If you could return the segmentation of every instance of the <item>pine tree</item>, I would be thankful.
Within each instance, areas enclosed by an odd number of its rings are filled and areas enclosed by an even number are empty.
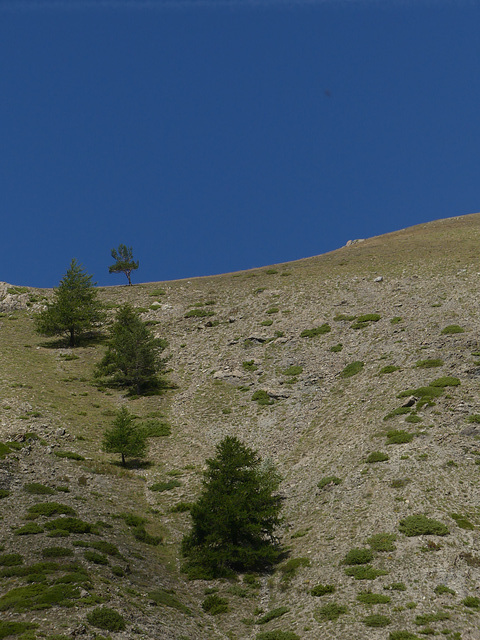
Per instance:
[[[117,453],[121,454],[122,460],[122,466],[126,465],[125,457],[145,458],[147,450],[146,433],[134,425],[134,418],[124,406],[118,411],[113,423],[112,428],[105,431],[103,442],[103,450],[108,453]]]
[[[74,258],[68,270],[60,282],[58,288],[54,289],[54,300],[48,303],[46,308],[36,316],[35,321],[36,331],[44,336],[68,335],[70,348],[75,346],[81,334],[91,331],[104,319],[104,313],[95,288],[96,283],[92,283],[92,278]]]
[[[245,446],[236,437],[226,437],[217,445],[216,457],[208,460],[203,482],[203,492],[191,509],[192,531],[182,540],[182,550],[187,559],[187,570],[193,577],[214,577],[228,575],[235,571],[264,569],[278,561],[281,552],[275,532],[280,523],[281,497],[275,493],[281,480],[273,465],[264,464],[255,451]]]
[[[96,377],[105,377],[109,383],[123,387],[129,388],[137,394],[147,391],[153,391],[161,386],[161,380],[158,375],[164,367],[164,361],[158,356],[165,347],[167,342],[159,338],[155,338],[131,305],[125,304],[118,311],[115,323],[111,327],[109,340],[106,353],[101,362],[96,367]]]
[[[116,263],[109,267],[109,273],[124,273],[128,280],[128,284],[131,285],[131,272],[139,267],[139,261],[134,261],[132,247],[127,247],[123,244],[120,244],[117,251],[114,247],[111,251],[111,256],[115,259]]]

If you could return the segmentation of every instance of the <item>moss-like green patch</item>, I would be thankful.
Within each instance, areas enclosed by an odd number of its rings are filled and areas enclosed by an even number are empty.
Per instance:
[[[389,460],[389,456],[385,453],[377,451],[370,453],[366,460],[366,462],[370,464],[375,463],[387,461]]]
[[[40,483],[28,483],[23,486],[23,489],[26,493],[34,495],[51,495],[55,493],[54,489],[51,488]]]
[[[69,533],[77,533],[81,534],[86,533],[93,533],[93,527],[92,525],[77,518],[71,517],[64,517],[62,518],[58,518],[45,524],[45,528],[50,531],[56,530],[60,530],[65,531]]]
[[[366,541],[374,551],[381,552],[391,552],[395,551],[395,547],[394,542],[396,539],[396,534],[384,533],[379,533],[369,537]]]
[[[90,612],[87,616],[87,621],[93,626],[105,630],[114,632],[123,630],[127,627],[123,616],[114,610],[106,607],[99,607]]]
[[[340,605],[336,603],[330,603],[318,608],[314,613],[315,619],[319,621],[324,621],[326,620],[333,621],[337,620],[340,616],[345,614],[348,612],[348,608],[344,605]]]
[[[435,380],[428,385],[431,387],[438,387],[442,388],[450,386],[458,386],[461,384],[459,379],[455,377],[449,376],[445,376]]]
[[[395,365],[386,365],[386,366],[381,369],[380,369],[379,373],[380,375],[389,374],[394,372],[400,370],[400,367]]]
[[[250,361],[245,361],[242,363],[242,367],[245,371],[252,372],[256,371],[259,367],[256,365],[254,360],[248,360]]]
[[[34,535],[38,534],[43,533],[44,529],[36,523],[31,522],[21,527],[14,530],[14,535]]]
[[[408,443],[412,441],[414,437],[414,435],[403,430],[391,430],[387,432],[387,445],[402,444]]]
[[[432,368],[439,367],[444,365],[444,361],[440,359],[428,358],[429,359],[425,359],[417,361],[415,366],[418,368]]]
[[[373,558],[373,553],[371,549],[363,548],[352,548],[347,554],[343,562],[344,564],[349,565],[361,565],[368,564]]]
[[[282,374],[286,376],[291,376],[291,377],[300,375],[303,371],[303,367],[298,365],[293,365],[282,371]]]
[[[463,333],[464,329],[458,325],[447,325],[441,332],[441,334],[446,335],[452,334]]]
[[[55,450],[54,453],[57,457],[62,458],[69,459],[77,461],[84,461],[85,457],[75,452],[60,450]]]
[[[157,589],[149,593],[149,597],[158,605],[162,605],[179,610],[187,615],[192,615],[192,611],[185,605],[178,600],[170,591],[166,591],[161,589]]]
[[[331,352],[336,353],[341,352],[343,349],[343,345],[342,343],[338,343],[338,344],[332,346],[330,349]]]
[[[69,548],[63,547],[54,546],[50,547],[47,547],[42,550],[42,557],[47,558],[62,557],[73,556],[73,550]]]
[[[285,606],[281,606],[269,611],[258,619],[257,618],[256,624],[260,625],[265,624],[269,622],[274,619],[278,618],[289,612],[290,608]]]
[[[210,317],[216,314],[215,313],[214,311],[201,308],[196,308],[188,311],[184,316],[186,318],[199,318]]]
[[[445,585],[444,584],[440,584],[435,587],[434,592],[438,595],[448,594],[451,595],[456,595],[456,592]]]
[[[310,329],[306,329],[301,332],[300,337],[314,337],[318,336],[323,335],[330,332],[331,328],[329,324],[325,323],[320,326]]]
[[[387,571],[376,569],[370,565],[359,565],[355,566],[350,566],[345,569],[345,575],[353,577],[357,580],[372,580],[377,578],[378,576],[385,575],[388,573]]]
[[[399,415],[404,415],[408,414],[412,411],[412,407],[398,407],[390,412],[384,416],[383,420],[386,421],[390,420],[395,417]]]
[[[38,503],[29,507],[27,511],[27,515],[28,519],[35,519],[41,516],[50,517],[54,515],[58,515],[62,514],[67,515],[76,515],[75,510],[70,506],[54,502],[46,502],[44,503]]]
[[[329,485],[338,485],[342,482],[341,479],[335,476],[326,476],[321,479],[317,484],[318,488],[321,489]]]
[[[405,535],[409,537],[421,535],[433,535],[444,536],[449,534],[449,530],[443,523],[427,517],[421,514],[408,516],[399,522],[399,530]]]
[[[340,377],[344,378],[348,378],[353,376],[357,374],[363,370],[364,364],[362,361],[354,361],[346,366],[340,373]]]
[[[252,401],[256,401],[261,406],[274,404],[274,399],[270,397],[266,390],[257,390],[252,396]]]
[[[9,553],[0,555],[0,566],[15,566],[23,564],[23,558],[20,554],[16,553]]]
[[[450,515],[455,521],[458,527],[468,530],[474,530],[475,526],[463,515],[455,513],[451,513]]]
[[[382,628],[387,626],[391,624],[391,620],[386,616],[379,614],[373,614],[366,617],[363,621],[366,626],[371,627],[377,627]]]
[[[419,626],[429,624],[434,622],[443,621],[450,619],[450,615],[448,612],[440,611],[436,613],[420,615],[416,616],[415,620],[415,624]]]
[[[211,615],[217,615],[222,614],[228,612],[229,609],[227,600],[221,597],[216,594],[209,594],[205,599],[202,604],[202,609]]]
[[[290,581],[295,575],[298,569],[302,567],[310,566],[310,561],[308,558],[300,557],[298,558],[291,558],[283,565],[279,569],[282,575],[282,581]]]
[[[156,419],[149,419],[142,423],[141,428],[147,437],[165,437],[171,435],[171,428],[169,424],[160,420]]]
[[[326,585],[320,584],[312,588],[310,592],[312,596],[319,597],[323,596],[324,595],[333,593],[337,590],[336,589],[334,585]]]
[[[169,491],[173,489],[182,485],[182,483],[175,479],[156,483],[148,487],[151,491],[162,492]]]
[[[31,630],[38,628],[38,624],[34,623],[11,621],[0,621],[0,639],[6,638],[12,636],[17,636]]]
[[[5,611],[9,610],[19,612],[49,608],[55,605],[60,606],[70,606],[72,601],[80,597],[80,592],[77,586],[69,584],[57,584],[50,586],[43,583],[38,583],[12,589],[0,597],[0,611]]]
[[[357,596],[357,600],[362,603],[367,605],[380,604],[387,604],[391,602],[391,598],[389,596],[382,594],[372,593],[370,590],[365,592],[360,592]]]

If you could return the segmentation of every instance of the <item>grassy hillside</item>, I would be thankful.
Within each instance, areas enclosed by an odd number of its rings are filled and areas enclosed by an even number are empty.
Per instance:
[[[91,372],[106,348],[100,339],[72,350],[34,334],[32,318],[51,291],[0,285],[0,520],[0,637],[51,638],[84,637],[202,639],[282,639],[276,631],[292,632],[283,639],[404,639],[434,635],[451,640],[480,638],[480,517],[478,493],[480,478],[480,348],[478,315],[480,214],[434,222],[362,241],[322,256],[221,276],[100,289],[100,296],[112,312],[126,299],[136,306],[158,336],[168,339],[168,379],[174,384],[160,396],[133,398],[96,388]],[[286,558],[271,575],[239,576],[238,581],[189,581],[181,571],[180,542],[189,525],[188,505],[199,493],[204,462],[224,435],[234,435],[279,466],[285,521],[281,534]],[[149,439],[149,461],[122,469],[115,457],[101,452],[101,437],[117,409],[125,404],[140,420],[156,420],[160,435]],[[108,607],[123,615],[126,629],[112,632],[96,626],[90,614],[98,607]],[[212,593],[228,601],[228,611],[214,615],[201,607]],[[69,535],[56,518],[79,518]],[[150,488],[164,482],[163,492]]]

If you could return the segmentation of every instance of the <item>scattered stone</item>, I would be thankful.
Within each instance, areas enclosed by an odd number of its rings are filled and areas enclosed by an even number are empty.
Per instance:
[[[404,408],[413,406],[417,401],[419,399],[412,395],[413,396],[408,397],[402,404],[401,407]]]
[[[379,283],[379,282],[383,282],[383,276],[379,276],[374,279],[374,282]]]

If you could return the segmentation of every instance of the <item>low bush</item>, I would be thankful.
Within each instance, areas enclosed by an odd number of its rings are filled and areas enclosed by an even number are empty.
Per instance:
[[[102,554],[95,551],[85,551],[84,555],[85,559],[89,561],[99,565],[108,565],[109,563],[108,558]]]
[[[57,457],[69,459],[79,461],[84,461],[85,457],[75,452],[59,450],[55,450],[54,453]]]
[[[369,591],[364,592],[360,592],[357,596],[357,600],[362,603],[367,605],[380,604],[387,604],[391,602],[391,597],[381,594],[373,593]]]
[[[182,501],[180,501],[180,502],[170,508],[170,512],[175,513],[182,513],[190,510],[192,506],[193,503],[189,503]]]
[[[310,566],[310,560],[303,557],[297,558],[291,558],[283,565],[279,569],[282,575],[282,581],[288,581],[292,579],[295,575],[297,571],[300,567],[305,567]]]
[[[188,311],[184,316],[186,318],[199,318],[210,317],[216,314],[214,313],[216,312],[202,308],[196,308]]]
[[[17,566],[23,564],[23,558],[20,554],[16,553],[10,553],[6,554],[0,555],[0,566],[6,567],[7,566]]]
[[[171,435],[171,428],[169,424],[160,420],[156,419],[148,419],[140,426],[146,437],[165,437]]]
[[[168,491],[173,489],[182,485],[182,483],[175,479],[156,483],[148,487],[151,491],[162,492]]]
[[[388,639],[389,640],[421,640],[418,636],[408,631],[400,630],[402,631],[398,631],[390,632]]]
[[[472,596],[468,596],[463,600],[461,601],[463,605],[469,608],[478,609],[480,608],[480,599],[477,597]]]
[[[412,442],[414,435],[403,430],[392,430],[387,432],[387,440],[386,445],[402,444]]]
[[[227,600],[215,594],[211,594],[206,597],[202,604],[202,609],[211,615],[216,615],[226,613],[229,609]]]
[[[242,368],[247,371],[252,372],[256,371],[259,367],[256,365],[254,360],[250,360],[248,361],[244,361],[242,364]]]
[[[389,572],[382,570],[373,568],[371,565],[359,565],[355,566],[350,566],[345,569],[345,574],[358,580],[373,580],[382,575],[385,575]]]
[[[345,321],[350,321],[350,322],[356,319],[356,316],[352,315],[342,314],[338,314],[332,319],[336,322]]]
[[[458,325],[447,325],[441,332],[441,334],[446,335],[452,334],[463,333],[464,329]]]
[[[146,544],[153,546],[158,546],[162,541],[161,536],[154,536],[148,533],[143,525],[133,528],[133,535],[135,539]]]
[[[2,499],[7,497],[11,494],[10,493],[9,491],[4,489],[0,489],[0,499]]]
[[[398,394],[398,398],[413,396],[417,397],[421,400],[434,398],[439,397],[444,393],[443,388],[439,387],[425,386],[421,387],[412,389],[408,389]]]
[[[480,414],[473,414],[469,416],[468,415],[467,422],[472,423],[476,423],[476,424],[480,423]]]
[[[354,361],[346,366],[340,373],[340,377],[344,378],[348,378],[353,376],[359,373],[363,368],[365,364],[361,361]]]
[[[290,607],[283,606],[282,607],[278,607],[268,612],[259,618],[256,622],[257,625],[265,624],[269,622],[274,619],[278,618],[290,611]]]
[[[408,516],[399,522],[399,530],[408,537],[423,535],[433,535],[444,536],[449,534],[449,530],[444,524],[440,522],[420,514]]]
[[[389,460],[389,456],[385,453],[377,451],[370,453],[366,460],[366,463],[372,464],[373,463],[383,462]]]
[[[318,336],[323,335],[330,332],[331,328],[329,324],[325,323],[320,326],[310,329],[303,330],[300,335],[300,337],[314,337]]]
[[[432,368],[439,367],[444,365],[444,361],[440,359],[437,359],[430,358],[426,359],[417,361],[415,366],[418,368]]]
[[[329,485],[338,485],[342,482],[341,479],[335,476],[327,476],[323,478],[317,483],[318,488],[321,489]]]
[[[400,367],[395,365],[386,365],[386,366],[381,369],[380,369],[379,373],[380,375],[393,373],[394,372],[400,370]]]
[[[265,311],[265,313],[270,315],[279,313],[279,308],[277,307],[271,307]]]
[[[458,527],[463,529],[470,530],[474,530],[475,526],[464,516],[460,514],[455,513],[451,513],[450,515],[455,521]]]
[[[77,518],[71,517],[64,517],[62,518],[58,518],[45,524],[45,528],[50,531],[57,530],[65,531],[69,533],[77,533],[81,534],[86,533],[92,533],[92,525]]]
[[[125,621],[122,615],[112,609],[105,607],[99,607],[90,612],[87,616],[88,622],[93,626],[104,630],[116,632],[117,631],[123,631],[126,627]]]
[[[264,406],[266,405],[270,405],[274,404],[274,399],[270,397],[268,393],[264,390],[257,390],[252,396],[251,400],[256,402],[260,405]]]
[[[282,371],[283,375],[292,377],[300,375],[303,371],[303,367],[298,365],[293,365]]]
[[[187,615],[192,615],[192,611],[185,605],[176,598],[171,592],[162,589],[158,589],[149,593],[149,597],[158,605],[163,605],[181,611]]]
[[[408,414],[412,411],[412,407],[398,407],[390,412],[384,416],[383,421],[387,421],[399,415],[403,415]]]
[[[459,379],[455,377],[449,376],[445,376],[433,381],[428,385],[431,387],[438,387],[443,388],[449,386],[458,386],[461,384]]]
[[[38,628],[38,624],[34,623],[23,622],[7,621],[0,621],[0,639],[6,638],[12,636],[18,636],[30,630]]]
[[[34,495],[51,495],[55,493],[54,489],[51,488],[40,483],[28,483],[23,486],[23,489],[26,493]]]
[[[31,522],[21,527],[14,530],[14,535],[34,535],[38,534],[43,533],[44,529],[36,523]]]
[[[319,597],[328,594],[335,593],[336,589],[334,585],[324,585],[320,584],[312,588],[310,592],[312,596]]]
[[[391,620],[386,616],[379,614],[373,614],[366,617],[363,621],[366,626],[371,627],[385,627],[391,624]]]
[[[318,621],[322,621],[326,620],[333,621],[337,620],[340,616],[347,613],[348,609],[346,606],[335,603],[329,603],[315,610],[314,616]]]
[[[409,484],[410,480],[410,478],[396,478],[398,479],[393,479],[390,484],[390,487],[397,489],[399,489],[403,488]]]
[[[42,557],[47,558],[53,558],[62,557],[73,556],[73,550],[69,548],[61,547],[53,546],[55,547],[47,547],[42,550]]]
[[[343,348],[343,344],[339,343],[330,347],[330,349],[331,352],[336,353],[341,352]]]
[[[373,553],[371,549],[363,548],[352,548],[347,554],[342,564],[349,565],[361,565],[368,564],[373,558]]]
[[[384,533],[378,533],[370,537],[366,541],[374,551],[381,552],[391,552],[395,551],[395,547],[394,542],[396,539],[396,534]]]
[[[384,586],[384,589],[388,590],[399,591],[406,591],[407,587],[406,586],[403,582],[398,582],[396,583],[392,583],[389,585]]]
[[[416,616],[414,623],[419,626],[429,624],[434,622],[443,621],[450,619],[450,615],[448,612],[440,611],[436,613],[420,615]]]
[[[456,595],[456,592],[445,585],[444,584],[440,584],[435,587],[434,592],[438,595],[448,594],[451,595]]]
[[[48,517],[59,514],[70,515],[76,515],[75,510],[70,506],[54,502],[46,502],[44,503],[38,503],[29,507],[27,511],[27,515],[28,519],[35,519],[41,516]]]

